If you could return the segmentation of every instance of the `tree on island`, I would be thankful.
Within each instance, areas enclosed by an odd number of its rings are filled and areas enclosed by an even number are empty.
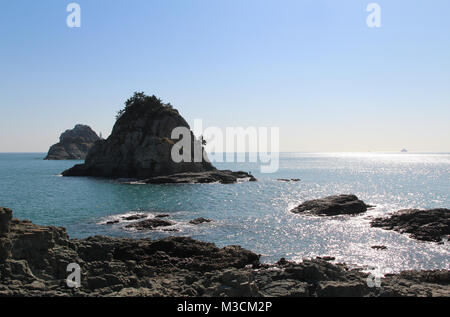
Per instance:
[[[125,102],[125,107],[117,112],[116,119],[117,121],[126,111],[126,110],[135,105],[143,105],[147,104],[152,105],[159,105],[166,108],[173,109],[173,106],[169,103],[163,103],[161,99],[157,98],[155,95],[149,96],[147,95],[143,92],[134,92],[134,95]]]

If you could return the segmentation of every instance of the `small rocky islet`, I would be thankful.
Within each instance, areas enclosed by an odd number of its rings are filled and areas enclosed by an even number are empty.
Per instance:
[[[51,146],[44,160],[83,160],[86,158],[87,154],[97,141],[102,140],[88,125],[77,124],[73,129],[67,130],[60,135],[59,142]]]
[[[192,297],[211,296],[231,297],[254,296],[294,296],[302,297],[353,296],[450,296],[450,274],[448,270],[417,271],[407,271],[397,274],[389,274],[380,280],[381,287],[371,287],[367,281],[370,276],[359,269],[352,269],[345,265],[330,263],[332,257],[317,258],[295,263],[282,259],[274,264],[261,264],[259,255],[238,246],[218,248],[215,244],[197,241],[186,237],[171,237],[159,240],[114,238],[100,236],[83,239],[70,239],[64,228],[36,225],[30,222],[13,219],[11,209],[0,208],[0,296],[139,296],[188,296]],[[77,263],[81,268],[81,284],[79,288],[68,288],[66,267],[71,263]]]
[[[324,198],[311,200],[304,202],[290,211],[293,213],[308,213],[316,215],[326,216],[347,215],[351,215],[360,214],[367,211],[367,209],[373,207],[366,204],[355,195],[336,195],[330,196]]]

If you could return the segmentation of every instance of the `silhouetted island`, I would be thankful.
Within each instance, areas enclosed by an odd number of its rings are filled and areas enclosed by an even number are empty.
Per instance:
[[[86,157],[88,152],[92,147],[96,141],[100,140],[100,137],[87,125],[78,124],[71,130],[67,130],[61,134],[59,142],[51,146],[45,159],[46,160],[84,160]]]

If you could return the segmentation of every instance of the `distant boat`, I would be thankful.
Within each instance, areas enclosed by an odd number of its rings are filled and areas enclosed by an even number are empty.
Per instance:
[[[405,149],[402,149],[401,152],[403,153],[407,153],[409,151]]]

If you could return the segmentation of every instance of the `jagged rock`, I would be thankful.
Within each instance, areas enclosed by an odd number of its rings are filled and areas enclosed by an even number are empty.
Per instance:
[[[96,141],[100,140],[100,138],[90,127],[86,125],[82,125],[78,124],[71,130],[67,130],[61,134],[59,143],[52,145],[49,150],[45,160],[84,160],[88,152],[93,146]]]
[[[199,225],[199,224],[212,222],[212,220],[201,217],[199,218],[197,218],[190,221],[189,223],[195,225]]]
[[[174,225],[172,222],[164,220],[157,218],[151,218],[153,219],[149,219],[130,224],[124,227],[128,228],[132,228],[138,230],[152,230],[159,227],[166,227]]]
[[[306,212],[318,215],[331,216],[346,214],[358,214],[367,211],[367,205],[363,201],[359,200],[357,196],[353,195],[341,195],[337,196],[331,196],[320,199],[318,199],[307,201],[301,204],[297,207],[291,210],[291,212],[296,213],[301,213]]]
[[[3,238],[11,245],[9,254],[0,264],[0,296],[175,296],[179,297],[190,296],[338,296],[450,296],[450,274],[448,270],[423,271],[410,271],[388,275],[381,280],[380,287],[370,287],[367,282],[368,274],[358,269],[351,269],[343,264],[333,264],[321,259],[304,260],[300,264],[281,260],[276,264],[261,264],[257,254],[237,246],[219,248],[213,244],[182,237],[171,237],[159,240],[112,238],[98,236],[85,239],[69,239],[64,228],[37,226],[28,221],[11,220],[7,217],[0,217],[0,226],[5,227],[4,222],[9,220],[9,231]],[[78,263],[81,268],[81,288],[70,289],[65,282],[69,273],[66,269],[69,263]]]
[[[412,238],[425,241],[439,242],[443,239],[449,240],[450,236],[450,209],[439,208],[441,209],[422,210],[412,209],[401,210],[387,218],[376,218],[371,223],[371,227],[377,227],[389,230],[393,230],[402,233],[406,233],[410,234]]]
[[[77,165],[63,172],[62,176],[89,176],[113,178],[150,179],[160,176],[165,176],[183,173],[201,173],[214,171],[218,172],[208,160],[201,141],[196,139],[184,118],[169,104],[165,104],[154,96],[149,97],[141,93],[137,93],[128,100],[124,110],[120,113],[111,133],[108,139],[97,142],[88,153],[85,163]],[[172,138],[172,131],[176,128],[186,128],[190,133],[190,139],[185,144],[190,144],[190,153],[186,153],[190,161],[175,162],[172,158],[172,148],[180,140]],[[247,173],[233,174],[224,172],[226,180],[239,177],[249,177]],[[211,177],[194,177],[199,182],[208,181]],[[201,162],[196,162],[195,152],[202,154],[204,159],[200,158]],[[164,179],[158,179],[153,182],[162,183]],[[189,149],[183,147],[183,151],[188,151]]]

